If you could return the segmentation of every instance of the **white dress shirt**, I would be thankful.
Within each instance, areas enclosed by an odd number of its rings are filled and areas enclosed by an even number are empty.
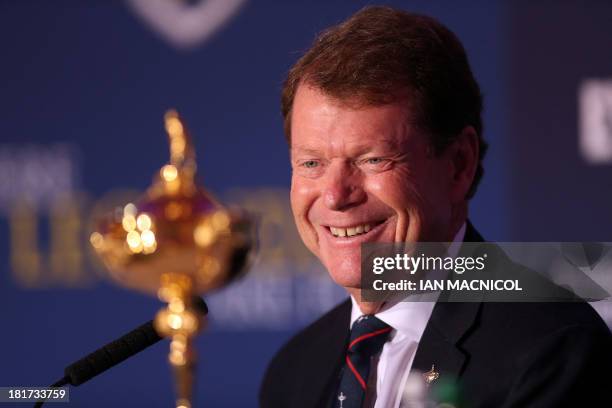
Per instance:
[[[376,395],[375,408],[399,408],[404,388],[414,360],[419,343],[432,312],[439,293],[435,293],[431,301],[404,301],[396,303],[387,308],[383,307],[375,316],[393,328],[389,336],[389,340],[384,344],[378,360],[376,380]],[[466,227],[465,222],[457,233],[449,250],[449,255],[456,256],[463,241]],[[352,306],[351,317],[351,326],[363,314],[355,300],[351,295]]]

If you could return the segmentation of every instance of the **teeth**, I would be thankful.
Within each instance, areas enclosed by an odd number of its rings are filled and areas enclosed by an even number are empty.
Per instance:
[[[334,236],[341,237],[350,237],[369,232],[371,229],[371,225],[367,224],[357,226],[348,228],[342,228],[330,227],[330,230]]]
[[[347,236],[346,235],[346,229],[340,228],[330,227],[330,229],[333,235],[343,237]]]

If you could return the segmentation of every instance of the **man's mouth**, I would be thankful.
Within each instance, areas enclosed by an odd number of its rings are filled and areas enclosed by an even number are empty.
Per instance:
[[[332,235],[336,237],[351,237],[366,234],[373,229],[384,222],[384,221],[379,221],[360,224],[355,225],[348,227],[344,227],[326,226]]]

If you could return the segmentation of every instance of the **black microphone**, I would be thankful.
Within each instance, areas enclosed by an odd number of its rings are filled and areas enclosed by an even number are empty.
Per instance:
[[[121,337],[107,344],[65,368],[63,378],[54,383],[51,387],[60,387],[69,384],[75,386],[80,385],[88,381],[92,378],[156,343],[163,338],[155,330],[152,319]],[[193,299],[193,304],[197,312],[204,316],[208,314],[208,307],[202,298],[196,296]],[[35,408],[43,406],[44,400],[36,402]]]

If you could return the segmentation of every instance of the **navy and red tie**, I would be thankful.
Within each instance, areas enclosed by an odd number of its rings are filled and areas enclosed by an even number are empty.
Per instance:
[[[380,352],[392,328],[381,320],[372,315],[363,315],[352,326],[350,335],[350,339],[343,369],[342,370],[339,387],[333,400],[334,402],[332,406],[338,408],[358,408],[362,407],[367,386],[368,377],[370,373],[371,363],[372,358]]]

